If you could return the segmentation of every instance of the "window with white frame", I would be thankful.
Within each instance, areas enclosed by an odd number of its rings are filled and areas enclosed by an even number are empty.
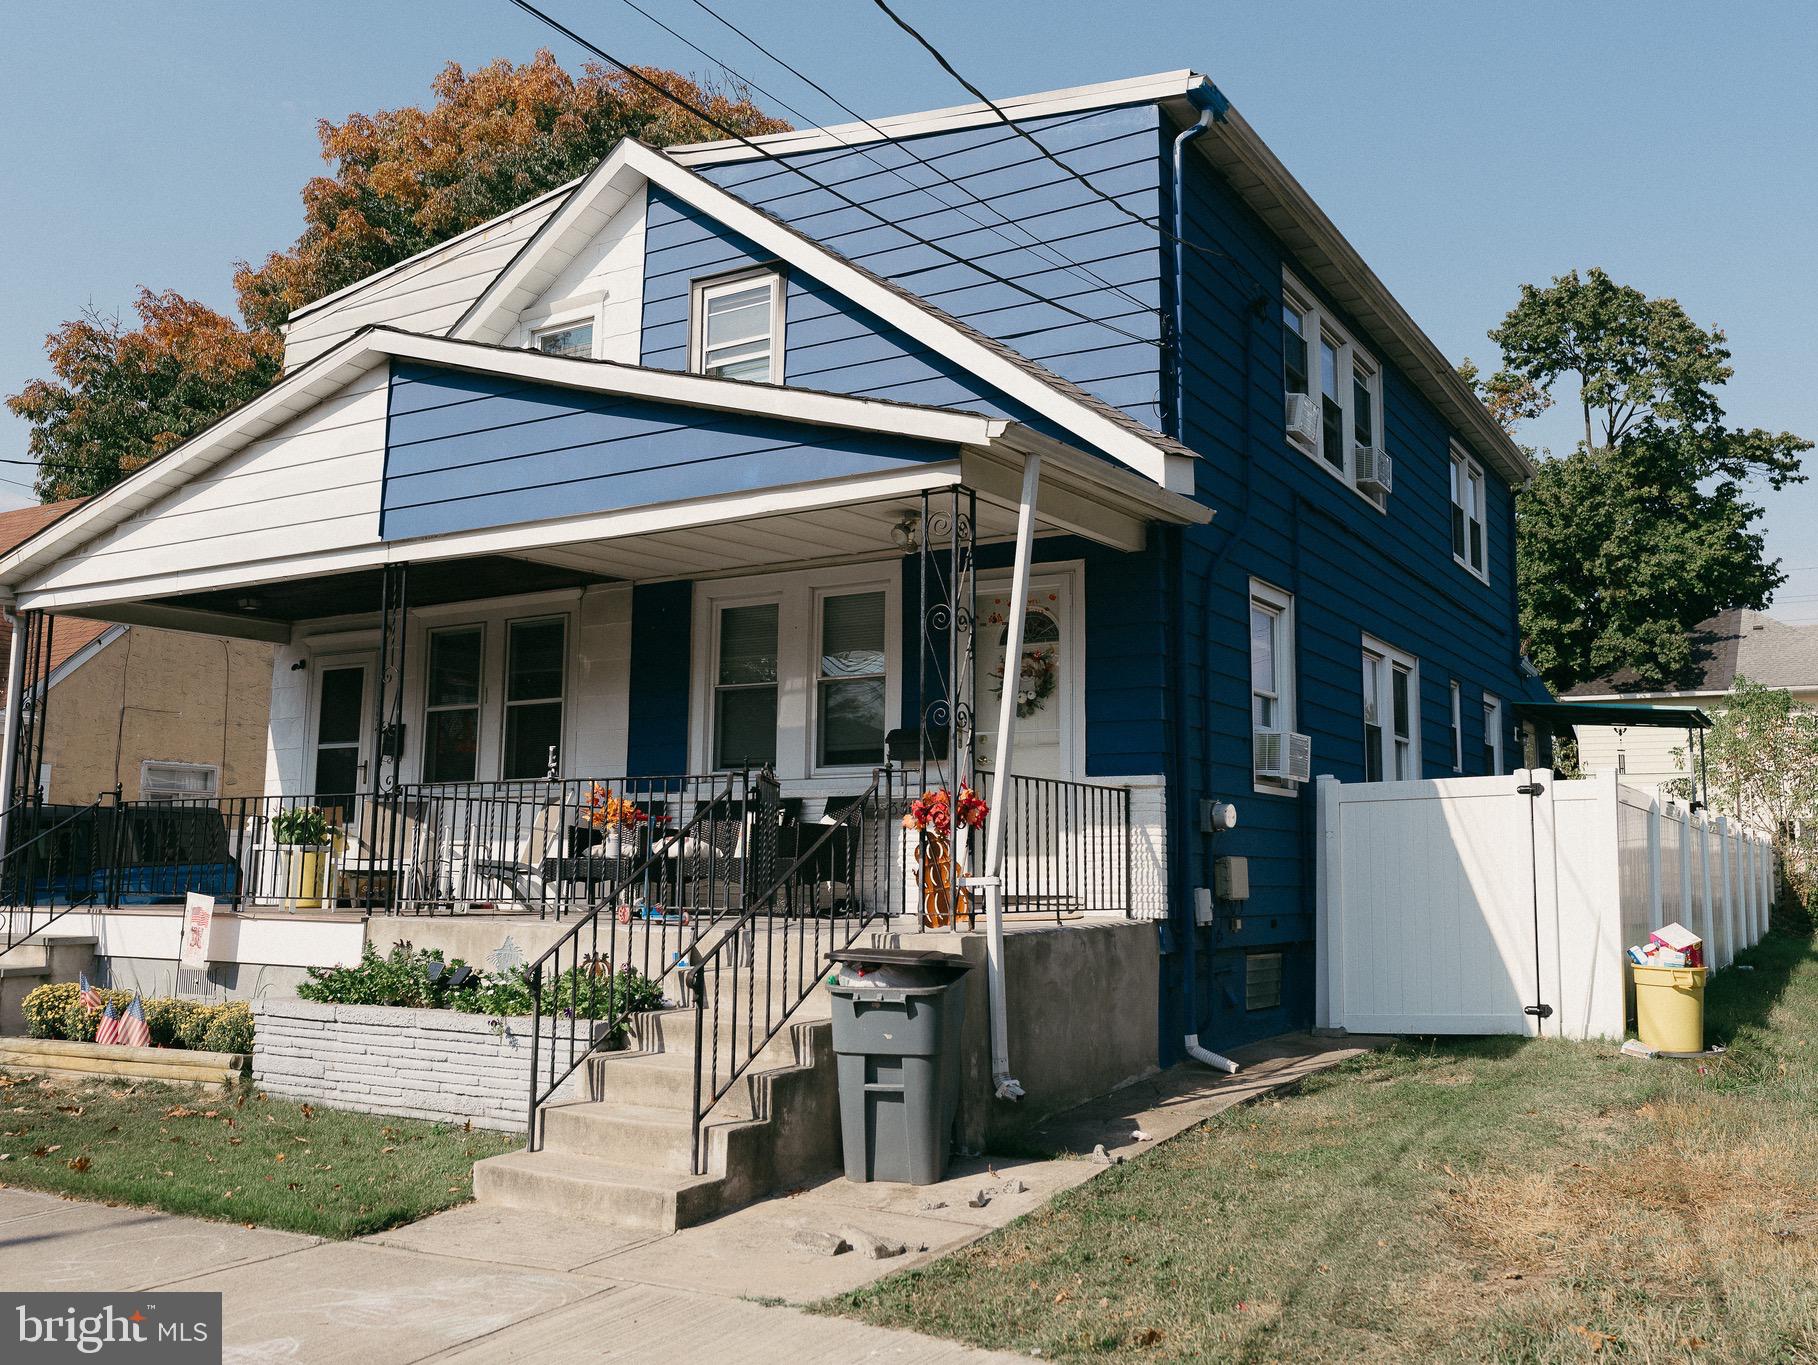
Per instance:
[[[771,601],[723,606],[718,610],[713,709],[713,766],[718,770],[775,765],[778,753],[779,647],[779,602]]]
[[[566,645],[566,620],[565,616],[510,621],[507,625],[501,777],[507,780],[540,778],[558,772],[563,728]]]
[[[886,595],[881,591],[824,595],[819,602],[819,635],[816,723],[817,767],[875,766],[882,758],[886,725]]]
[[[781,381],[783,314],[782,276],[776,271],[768,269],[717,280],[697,281],[693,287],[691,318],[691,371],[712,377],[776,383]]]
[[[1372,357],[1291,277],[1283,278],[1283,389],[1289,399],[1303,394],[1317,404],[1317,434],[1290,429],[1289,441],[1316,459],[1336,477],[1356,488],[1358,448],[1377,448],[1382,428],[1382,389],[1380,369]],[[1385,505],[1382,496],[1356,489],[1366,500],[1379,507]]]
[[[140,789],[141,799],[149,801],[169,801],[212,798],[218,794],[219,768],[213,765],[179,762],[144,760],[141,765]],[[48,775],[41,785],[48,788]]]
[[[700,584],[695,601],[696,648],[702,663],[693,691],[690,759],[719,772],[769,763],[784,781],[824,777],[842,782],[882,762],[885,736],[900,705],[900,570],[893,564],[796,571]]]
[[[539,329],[532,334],[536,349],[546,354],[575,358],[592,358],[594,354],[594,322],[589,320]]]
[[[1486,775],[1497,775],[1503,772],[1502,710],[1500,700],[1485,692],[1483,699],[1483,755],[1484,771]]]
[[[1450,719],[1452,750],[1452,763],[1454,772],[1463,773],[1464,742],[1462,728],[1462,689],[1460,683],[1455,679],[1450,682]]]
[[[429,633],[422,777],[427,783],[470,782],[477,779],[484,633],[480,625],[435,629]]]
[[[1292,732],[1295,722],[1295,669],[1291,595],[1257,580],[1251,580],[1249,606],[1250,660],[1252,690],[1252,727],[1257,731]],[[1253,779],[1259,788],[1292,792],[1297,784],[1282,778],[1256,774]]]
[[[1420,775],[1418,659],[1365,636],[1362,649],[1362,690],[1366,781],[1417,779]]]
[[[1488,576],[1485,542],[1485,481],[1482,467],[1454,444],[1450,455],[1451,534],[1453,554],[1456,562],[1487,582]]]

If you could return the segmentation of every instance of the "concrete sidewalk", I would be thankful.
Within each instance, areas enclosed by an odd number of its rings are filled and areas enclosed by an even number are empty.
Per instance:
[[[358,1362],[362,1365],[408,1365],[429,1361],[717,1361],[811,1365],[821,1361],[990,1362],[1022,1358],[802,1312],[795,1307],[950,1252],[1107,1168],[1087,1157],[962,1163],[936,1186],[855,1185],[835,1176],[680,1233],[651,1237],[590,1223],[469,1205],[363,1240],[340,1242],[0,1189],[0,1290],[184,1290],[222,1291],[227,1362]],[[1055,1118],[1041,1135],[1059,1151],[1136,1154],[1231,1105],[1286,1085],[1362,1050],[1356,1038],[1342,1044],[1300,1035],[1241,1050],[1245,1071],[1225,1079],[1199,1068],[1177,1068]],[[855,1250],[828,1257],[795,1244],[801,1232],[854,1233],[906,1243],[907,1254],[876,1261]]]

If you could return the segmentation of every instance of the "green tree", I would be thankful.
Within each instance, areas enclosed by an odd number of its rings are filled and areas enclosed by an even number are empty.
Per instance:
[[[1730,696],[1715,716],[1704,742],[1705,784],[1712,811],[1771,832],[1783,879],[1809,907],[1818,884],[1811,843],[1798,837],[1801,831],[1818,827],[1818,713],[1796,704],[1790,693],[1738,676]],[[1694,775],[1670,784],[1670,793],[1689,800],[1700,794],[1692,757],[1683,749],[1674,751],[1682,766]]]
[[[1750,484],[1777,490],[1803,478],[1800,457],[1813,443],[1789,433],[1727,426],[1719,391],[1733,374],[1722,330],[1699,328],[1674,299],[1654,299],[1594,269],[1558,276],[1549,287],[1523,286],[1518,303],[1490,336],[1502,350],[1502,368],[1485,379],[1467,362],[1461,371],[1507,430],[1536,415],[1568,388],[1584,418],[1584,438],[1571,455],[1539,460],[1537,475],[1517,500],[1520,619],[1529,656],[1555,691],[1610,671],[1629,669],[1648,685],[1667,686],[1682,680],[1695,661],[1687,636],[1696,624],[1726,607],[1764,607],[1785,576],[1764,556],[1764,538],[1753,528],[1763,509],[1748,496]]]
[[[279,376],[283,348],[278,329],[294,310],[583,175],[624,136],[664,145],[720,138],[720,130],[620,74],[591,64],[575,79],[546,50],[524,65],[498,60],[470,73],[451,63],[434,81],[435,102],[318,124],[318,136],[333,173],[313,179],[302,189],[305,228],[295,243],[257,266],[240,263],[234,276],[244,325],[178,293],[140,290],[137,326],[89,312],[61,325],[45,340],[51,373],[5,399],[10,410],[32,425],[27,447],[40,464],[35,490],[45,501],[103,491],[264,390]],[[646,77],[746,135],[788,129],[756,108],[742,90],[704,85],[672,71],[643,67]]]

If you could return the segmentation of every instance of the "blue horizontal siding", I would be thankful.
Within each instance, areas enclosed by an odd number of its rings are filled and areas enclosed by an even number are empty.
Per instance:
[[[381,535],[396,539],[593,513],[868,474],[957,457],[956,449],[886,433],[848,432],[776,419],[561,388],[413,363],[397,363],[391,377]]]

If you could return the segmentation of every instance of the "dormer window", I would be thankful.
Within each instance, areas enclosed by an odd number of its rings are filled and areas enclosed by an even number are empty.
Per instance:
[[[711,377],[776,383],[782,380],[783,293],[781,275],[772,269],[694,283],[691,317],[691,371]]]
[[[534,342],[537,350],[550,355],[574,358],[592,358],[594,351],[594,326],[591,320],[579,323],[547,328],[534,332]]]

